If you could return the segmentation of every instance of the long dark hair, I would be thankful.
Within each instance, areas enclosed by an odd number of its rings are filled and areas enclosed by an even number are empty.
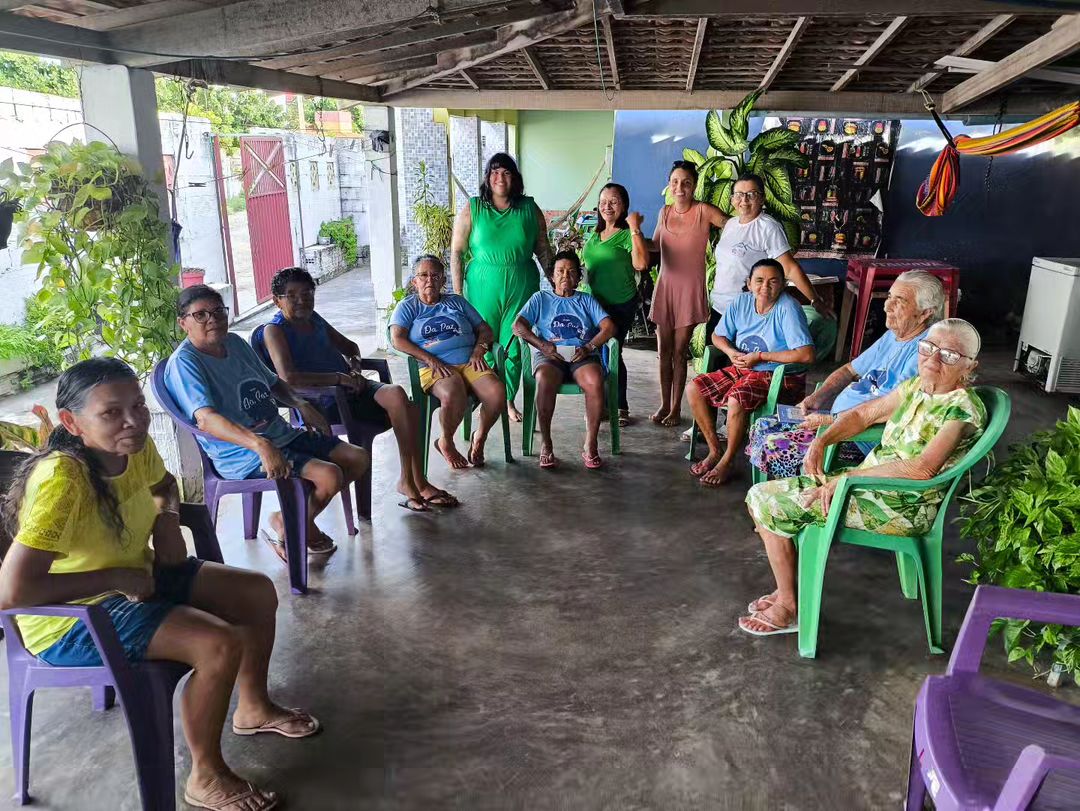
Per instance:
[[[18,533],[18,519],[28,480],[39,461],[54,453],[62,453],[81,463],[85,468],[96,499],[100,515],[107,525],[122,538],[125,527],[116,493],[107,479],[102,465],[81,439],[67,431],[61,424],[50,433],[46,446],[29,457],[16,471],[3,503],[3,518],[12,538]],[[89,359],[76,364],[63,373],[59,379],[56,400],[56,408],[77,412],[84,407],[92,389],[101,384],[138,379],[134,371],[119,359],[102,357]]]
[[[610,189],[615,191],[619,197],[624,207],[624,211],[621,217],[615,222],[615,227],[621,229],[628,229],[629,227],[626,217],[630,206],[628,190],[623,185],[612,182],[603,186],[600,193]],[[598,235],[603,233],[606,228],[606,223],[603,217],[599,213],[599,202],[598,200],[597,212],[598,216],[595,231]]]
[[[488,161],[485,167],[483,181],[480,186],[479,195],[481,200],[488,205],[493,204],[493,195],[489,182],[490,174],[494,169],[501,168],[509,171],[512,176],[509,197],[511,207],[516,206],[524,194],[524,180],[516,162],[509,154],[499,152],[493,155]]]

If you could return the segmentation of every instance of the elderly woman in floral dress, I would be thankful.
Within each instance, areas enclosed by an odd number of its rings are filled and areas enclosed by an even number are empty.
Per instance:
[[[969,388],[981,343],[976,329],[960,318],[937,322],[918,346],[918,376],[906,381],[888,395],[844,412],[823,434],[812,441],[804,463],[807,475],[761,483],[751,488],[746,499],[757,532],[763,539],[777,589],[749,604],[749,614],[739,619],[739,628],[758,637],[798,631],[796,547],[791,540],[810,524],[823,525],[840,476],[823,473],[824,448],[845,440],[880,422],[886,422],[881,444],[855,469],[860,477],[929,479],[958,462],[981,434],[986,424],[985,406]],[[847,505],[845,526],[885,534],[909,535],[927,532],[944,497],[944,491],[905,492],[865,490],[855,490]]]
[[[753,425],[747,449],[753,465],[774,479],[800,475],[804,455],[819,428],[829,425],[842,413],[866,402],[887,395],[901,383],[917,374],[917,344],[925,337],[930,325],[941,317],[945,300],[945,290],[940,280],[930,272],[916,270],[903,273],[892,284],[884,304],[886,332],[863,353],[828,376],[819,389],[803,399],[797,406],[804,416],[804,421],[796,426],[785,425],[774,415],[763,417]],[[840,459],[856,464],[872,447],[857,449],[848,443],[840,451]],[[844,455],[849,447],[853,456]]]

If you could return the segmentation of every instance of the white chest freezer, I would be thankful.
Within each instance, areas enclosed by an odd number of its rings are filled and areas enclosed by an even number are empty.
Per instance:
[[[1080,258],[1057,258],[1035,257],[1033,261],[1014,369],[1037,379],[1048,392],[1080,393]]]

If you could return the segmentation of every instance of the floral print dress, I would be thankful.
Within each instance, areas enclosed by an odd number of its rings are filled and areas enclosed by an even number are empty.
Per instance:
[[[976,429],[964,437],[943,466],[944,470],[956,464],[972,446],[985,427],[987,418],[985,407],[974,392],[965,388],[942,394],[927,394],[920,389],[920,380],[916,376],[899,385],[900,404],[887,422],[881,443],[852,473],[860,469],[900,460],[910,460],[918,457],[947,422],[957,421],[969,423]],[[848,503],[845,525],[850,528],[894,535],[917,535],[929,531],[945,493],[945,487],[923,492],[876,491],[860,488],[854,491]],[[825,517],[817,498],[808,503],[809,493],[817,487],[815,480],[807,475],[760,483],[749,490],[746,501],[757,524],[780,536],[792,538],[810,524],[824,525]]]

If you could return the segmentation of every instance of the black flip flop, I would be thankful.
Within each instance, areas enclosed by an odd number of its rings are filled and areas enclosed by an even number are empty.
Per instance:
[[[457,498],[447,491],[440,489],[432,496],[424,499],[427,504],[432,506],[450,509],[456,508],[461,506],[461,502]]]
[[[412,512],[423,513],[431,512],[427,500],[420,498],[407,498],[402,501],[398,502],[398,506],[403,508]],[[419,507],[413,506],[414,503],[419,503]]]

